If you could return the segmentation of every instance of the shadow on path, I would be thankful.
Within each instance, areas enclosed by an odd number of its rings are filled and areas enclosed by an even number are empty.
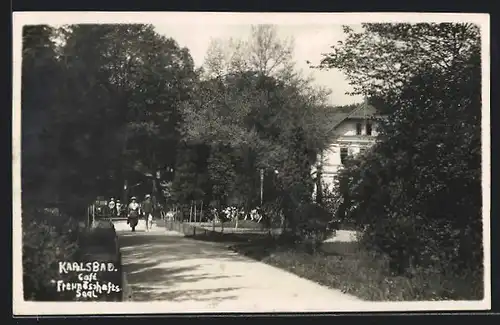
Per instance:
[[[122,254],[123,268],[127,275],[128,283],[132,290],[132,301],[148,301],[157,300],[178,302],[185,301],[209,301],[215,304],[223,300],[236,299],[235,291],[242,287],[232,285],[235,281],[225,281],[242,276],[237,274],[224,274],[224,262],[247,262],[245,258],[220,246],[220,244],[202,243],[177,236],[169,236],[162,232],[152,233],[133,233],[121,232],[118,236]]]

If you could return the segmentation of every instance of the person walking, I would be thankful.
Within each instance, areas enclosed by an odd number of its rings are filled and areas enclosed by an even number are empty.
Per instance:
[[[143,211],[146,223],[146,231],[148,231],[152,228],[153,220],[153,216],[154,206],[150,194],[147,194],[144,201],[142,205],[142,209]]]
[[[131,202],[128,206],[128,219],[127,223],[131,226],[132,230],[132,232],[135,232],[135,229],[138,223],[139,217],[141,211],[140,206],[136,201],[136,197],[131,197]]]
[[[116,208],[116,204],[114,200],[114,198],[111,198],[108,204],[108,218],[110,218],[110,219],[114,217],[114,213]]]
[[[121,217],[122,205],[119,199],[117,199],[116,204],[116,215],[117,217]]]

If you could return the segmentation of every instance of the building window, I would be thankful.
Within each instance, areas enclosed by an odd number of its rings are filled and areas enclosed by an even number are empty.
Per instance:
[[[359,152],[361,155],[365,153],[366,149],[365,147],[361,147]]]
[[[372,124],[368,122],[366,125],[366,134],[368,135],[372,135]]]
[[[362,125],[361,123],[357,123],[356,126],[356,135],[361,135],[362,131]]]
[[[347,158],[348,154],[348,148],[344,147],[343,146],[340,150],[340,156],[342,165],[343,163],[344,165]]]

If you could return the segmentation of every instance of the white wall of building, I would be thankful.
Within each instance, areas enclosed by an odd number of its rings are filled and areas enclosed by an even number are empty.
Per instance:
[[[332,187],[334,183],[334,180],[338,172],[342,167],[341,156],[341,148],[347,148],[349,155],[355,155],[359,154],[362,148],[366,148],[374,144],[377,134],[377,124],[371,120],[372,130],[371,136],[366,134],[366,122],[362,120],[353,119],[341,122],[336,128],[336,132],[338,136],[328,149],[323,152],[322,159],[322,179],[326,186]],[[361,135],[357,135],[357,123],[361,123]]]
[[[357,126],[358,123],[361,123],[361,135],[366,137],[366,126],[367,122],[360,119],[348,119],[340,123],[336,128],[336,133],[341,136],[347,137],[352,136],[356,136]],[[371,136],[375,137],[378,135],[377,128],[377,123],[374,121],[368,121],[372,126],[372,132]]]

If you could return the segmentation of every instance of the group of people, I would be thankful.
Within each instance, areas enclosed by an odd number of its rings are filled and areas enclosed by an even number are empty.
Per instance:
[[[229,206],[224,209],[220,211],[223,215],[225,220],[229,220],[233,221],[237,219],[240,220],[250,220],[259,223],[263,220],[264,215],[260,207],[256,207],[248,212],[248,211],[242,208],[238,208],[233,206]],[[217,222],[221,221],[219,210],[214,207],[211,211],[213,221]]]
[[[153,221],[154,205],[150,194],[146,194],[143,202],[139,203],[136,196],[131,197],[130,202],[126,208],[121,203],[119,199],[115,202],[114,198],[111,198],[108,204],[108,208],[111,213],[117,216],[121,216],[126,213],[127,221],[131,228],[134,233],[140,218],[143,217],[146,223],[146,232],[152,229]]]
[[[110,216],[114,216],[119,217],[123,214],[124,210],[124,205],[118,200],[115,201],[114,198],[111,198],[107,205],[108,211],[108,213]]]

